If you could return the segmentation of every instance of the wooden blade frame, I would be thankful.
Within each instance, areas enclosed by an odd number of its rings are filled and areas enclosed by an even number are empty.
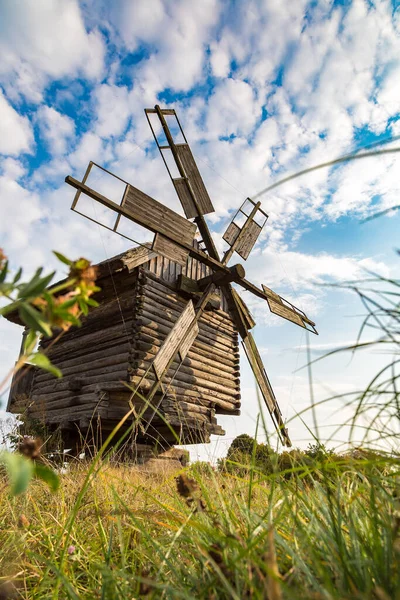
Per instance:
[[[130,184],[94,162],[90,162],[81,183],[68,176],[65,181],[78,189],[70,209],[133,242],[136,241],[121,233],[118,229],[121,217],[124,216],[156,234],[153,243],[152,250],[184,266],[189,255],[188,247],[192,246],[197,227],[192,223]],[[125,184],[125,188],[120,205],[114,202],[85,185],[93,166],[97,167]],[[114,212],[116,216],[114,226],[109,227],[76,209],[81,193],[86,195],[99,202]]]
[[[156,380],[149,391],[146,397],[147,406],[153,399],[160,389],[162,394],[150,417],[141,433],[145,434],[157,412],[165,394],[165,390],[162,382],[168,371],[176,356],[179,356],[182,363],[198,334],[199,330],[198,322],[205,309],[206,306],[215,289],[215,285],[211,283],[204,292],[195,308],[192,301],[190,300],[183,311],[158,352],[155,357],[150,367],[155,374]]]
[[[214,212],[214,208],[195,161],[183,130],[175,111],[172,109],[161,109],[157,104],[154,109],[145,109],[145,113],[156,143],[181,203],[187,218],[189,219]],[[149,115],[156,114],[160,120],[167,143],[162,145],[153,127]],[[175,143],[173,136],[166,117],[171,117],[175,119],[184,143]],[[179,173],[179,177],[174,177],[166,159],[166,153],[171,153],[177,167]]]
[[[243,339],[242,343],[246,354],[260,390],[282,443],[289,447],[292,445],[280,410],[275,396],[270,383],[261,358],[254,340],[250,332]]]
[[[231,247],[224,256],[223,261],[226,264],[235,250],[245,261],[246,261],[259,236],[269,216],[260,208],[261,202],[256,203],[248,197],[239,209],[222,237]]]
[[[271,312],[304,328],[313,333],[318,334],[318,333],[315,327],[315,323],[309,319],[303,311],[294,306],[294,305],[277,294],[263,284],[262,286],[263,290],[267,297],[267,302]]]

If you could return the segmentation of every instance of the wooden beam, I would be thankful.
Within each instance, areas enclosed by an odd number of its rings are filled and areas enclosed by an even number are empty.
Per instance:
[[[229,267],[230,274],[220,272],[222,271],[215,272],[208,276],[197,281],[197,285],[200,290],[205,289],[211,282],[218,286],[227,284],[234,281],[239,283],[245,276],[245,271],[243,266],[239,264]]]

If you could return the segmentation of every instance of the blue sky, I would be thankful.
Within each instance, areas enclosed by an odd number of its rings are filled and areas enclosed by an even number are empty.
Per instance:
[[[233,212],[244,200],[285,175],[338,156],[382,138],[400,135],[400,10],[398,1],[240,1],[206,0],[195,3],[182,0],[95,0],[4,0],[0,5],[0,242],[15,266],[23,263],[28,271],[39,265],[55,266],[51,250],[56,249],[73,258],[82,254],[96,262],[127,248],[125,240],[110,234],[69,211],[73,192],[63,182],[67,173],[81,179],[89,159],[98,162],[181,213],[180,206],[155,146],[142,110],[157,103],[176,108],[217,211],[208,219],[221,249],[223,233]],[[355,339],[361,308],[349,294],[330,291],[319,284],[363,277],[363,268],[394,276],[397,267],[394,249],[398,245],[399,214],[361,225],[360,221],[373,212],[399,203],[400,181],[397,154],[320,171],[285,184],[262,197],[263,207],[271,216],[256,247],[246,265],[247,274],[258,284],[265,283],[294,302],[318,322],[321,336],[312,340],[316,352]],[[258,322],[256,336],[284,414],[290,418],[309,403],[306,372],[293,372],[305,362],[303,334],[295,326],[271,317],[265,304],[245,294]],[[361,361],[337,358],[315,366],[316,396],[323,399],[329,389],[342,392],[362,385],[369,369],[383,358],[365,355]],[[208,452],[222,453],[234,434],[254,431],[257,403],[250,371],[243,365],[243,417],[223,418],[228,440],[211,445]],[[18,350],[20,332],[8,323],[1,323],[0,370],[8,371]],[[299,419],[291,424],[292,436],[297,445],[306,445],[311,436]],[[332,413],[340,414],[337,403],[330,410],[324,408],[320,417],[329,435]]]

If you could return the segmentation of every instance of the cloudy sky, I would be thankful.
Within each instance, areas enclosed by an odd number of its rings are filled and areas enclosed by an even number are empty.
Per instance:
[[[282,177],[377,141],[400,135],[400,8],[398,0],[308,1],[151,0],[0,0],[0,240],[14,267],[24,264],[27,273],[37,266],[55,267],[51,249],[56,249],[73,258],[83,255],[97,262],[127,248],[127,242],[68,210],[74,193],[63,181],[68,174],[81,178],[89,160],[96,161],[181,213],[179,203],[149,131],[143,110],[157,103],[177,110],[216,209],[208,220],[222,250],[222,235],[235,209],[246,199]],[[307,312],[317,323],[320,335],[310,340],[314,355],[353,341],[360,323],[361,307],[350,293],[330,290],[320,284],[365,277],[365,269],[395,276],[400,216],[394,215],[362,224],[362,220],[375,211],[398,204],[400,186],[398,154],[347,163],[294,180],[260,197],[269,220],[246,266],[247,275],[257,284],[265,283]],[[285,417],[292,420],[289,427],[295,444],[304,447],[312,437],[306,426],[293,416],[310,404],[310,394],[306,370],[297,370],[305,364],[305,334],[295,326],[270,316],[266,306],[246,293],[243,297],[253,311],[258,323],[255,336]],[[313,370],[316,399],[359,388],[382,360],[381,356],[363,354],[361,358],[340,357],[319,362]],[[250,371],[243,363],[242,382],[243,417],[220,419],[227,429],[227,439],[211,444],[207,451],[212,455],[222,453],[236,433],[254,432],[258,404]],[[4,321],[0,330],[0,369],[4,374],[12,365],[20,343],[20,330]],[[320,436],[328,437],[350,412],[336,401],[319,410]],[[334,435],[338,441],[345,439],[345,430]],[[302,418],[312,427],[311,413]]]

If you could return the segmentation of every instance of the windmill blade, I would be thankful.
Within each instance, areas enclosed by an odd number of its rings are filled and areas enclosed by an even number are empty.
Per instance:
[[[146,428],[142,431],[146,432],[155,416],[164,396],[165,390],[163,381],[176,356],[178,355],[182,363],[199,333],[199,328],[198,323],[204,311],[209,299],[215,291],[215,284],[210,283],[195,307],[191,299],[188,303],[168,335],[160,349],[156,355],[150,367],[155,375],[155,381],[146,396],[146,401],[150,403],[160,389],[162,394],[150,417],[147,421]]]
[[[128,239],[134,240],[123,234],[118,229],[122,216],[148,229],[156,234],[153,244],[152,250],[180,264],[185,265],[190,252],[197,227],[191,222],[127,182],[116,176],[96,163],[90,162],[82,182],[78,181],[70,176],[66,177],[65,182],[78,189],[72,205],[72,210]],[[85,183],[94,165],[126,185],[119,205],[90,187]],[[76,209],[80,197],[82,193],[98,202],[110,210],[111,214],[115,215],[115,222],[113,227],[109,227]]]
[[[182,205],[187,218],[193,218],[214,212],[214,208],[195,161],[189,145],[174,109],[161,109],[157,104],[154,109],[145,109],[145,113],[155,140]],[[153,114],[157,115],[161,125],[168,144],[160,143],[160,135],[158,137],[148,116]],[[185,143],[177,143],[174,139],[174,135],[168,122],[172,118],[178,132],[179,137],[183,139]],[[174,176],[168,164],[167,156],[171,154],[178,171],[178,176]]]
[[[231,247],[225,254],[222,261],[225,265],[229,260],[233,253],[235,251],[246,261],[259,236],[269,216],[260,208],[261,202],[256,203],[248,197],[236,213],[224,234],[223,238]]]
[[[248,317],[245,311],[249,312],[246,306],[232,286],[228,284],[220,287],[226,299],[233,319],[237,329],[242,339],[242,343],[259,388],[271,417],[282,444],[291,447],[291,442],[287,430],[284,424],[283,417],[273,391],[266,372],[260,355],[253,337],[248,330],[249,326]],[[252,327],[255,323],[251,316]]]
[[[292,445],[279,407],[261,358],[253,337],[250,332],[243,338],[242,343],[247,357],[266,405],[273,421],[277,432],[282,443],[289,447]]]
[[[247,306],[243,300],[234,288],[230,288],[232,293],[237,307],[240,312],[242,318],[245,323],[247,330],[253,329],[256,323]]]
[[[314,322],[310,320],[302,310],[294,306],[294,305],[277,294],[263,284],[262,287],[266,296],[266,299],[271,312],[304,328],[313,333],[318,334]]]
[[[176,322],[174,326],[168,335],[156,356],[152,364],[155,373],[158,380],[162,380],[172,360],[179,352],[181,360],[184,360],[199,331],[195,309],[192,301],[190,300]]]

